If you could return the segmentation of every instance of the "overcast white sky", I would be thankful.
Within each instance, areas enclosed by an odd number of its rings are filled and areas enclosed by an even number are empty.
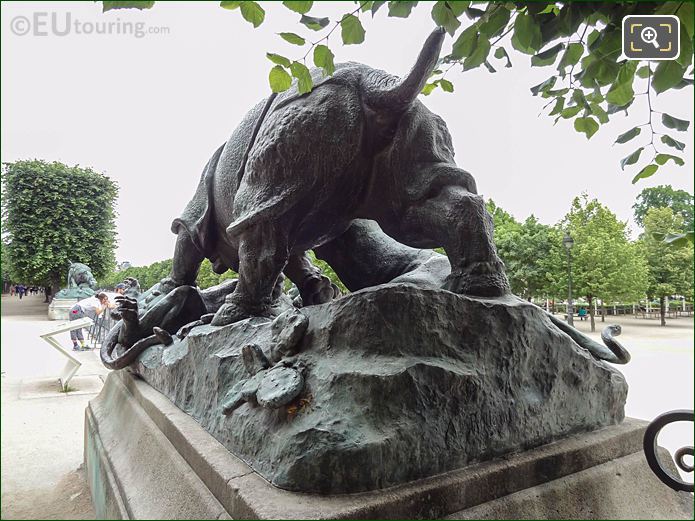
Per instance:
[[[120,186],[117,259],[139,265],[171,257],[175,238],[168,229],[194,192],[201,170],[214,150],[227,139],[246,111],[269,92],[267,50],[298,59],[304,53],[274,34],[286,30],[313,37],[297,23],[298,16],[279,5],[266,5],[266,22],[256,30],[235,11],[222,10],[217,2],[159,3],[150,11],[114,11],[102,14],[100,4],[61,2],[2,3],[2,162],[36,158],[91,167],[112,177]],[[474,174],[480,191],[521,220],[533,213],[544,223],[555,223],[566,213],[573,197],[584,190],[607,205],[623,220],[631,219],[633,201],[642,188],[666,183],[693,192],[693,130],[675,137],[687,143],[685,167],[665,166],[652,178],[632,186],[630,182],[637,169],[622,173],[618,161],[642,143],[611,146],[617,135],[647,120],[646,96],[638,97],[628,118],[616,116],[589,141],[564,120],[553,126],[553,119],[538,115],[545,100],[532,97],[527,89],[548,77],[552,68],[530,69],[528,56],[512,53],[513,68],[490,74],[484,69],[450,75],[456,86],[454,95],[437,91],[422,101],[445,119],[453,137],[458,164]],[[368,34],[364,45],[343,47],[337,30],[330,41],[338,61],[360,61],[396,74],[407,73],[432,26],[427,2],[421,2],[409,19],[387,19],[384,12],[362,18]],[[50,13],[58,13],[59,29],[63,28],[67,11],[74,22],[144,22],[149,28],[167,27],[168,34],[149,34],[139,39],[129,34],[54,35],[14,34],[26,29],[15,17],[23,16],[33,24],[35,13],[47,13],[50,34]],[[684,119],[693,119],[693,91],[691,87],[656,97],[655,108]],[[348,9],[352,3],[316,3],[311,15],[335,15]]]

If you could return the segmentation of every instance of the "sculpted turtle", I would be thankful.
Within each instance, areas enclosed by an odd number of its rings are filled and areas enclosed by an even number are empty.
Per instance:
[[[215,152],[204,170],[196,194],[183,213],[171,226],[178,235],[171,275],[159,284],[164,294],[181,285],[193,285],[201,262],[207,256],[219,274],[230,268],[240,273],[239,283],[213,318],[213,325],[223,325],[252,316],[266,316],[271,308],[273,289],[282,271],[298,286],[304,305],[326,302],[336,295],[335,289],[308,260],[305,252],[338,239],[356,218],[374,219],[388,235],[401,243],[418,248],[444,247],[453,267],[443,286],[454,292],[483,296],[497,296],[508,292],[508,283],[492,240],[492,221],[471,175],[455,165],[452,141],[444,122],[416,98],[436,64],[445,32],[439,29],[430,34],[411,72],[403,80],[360,63],[340,63],[332,77],[322,77],[321,70],[312,70],[315,87],[309,94],[300,94],[295,88],[261,102],[249,112],[227,143]]]

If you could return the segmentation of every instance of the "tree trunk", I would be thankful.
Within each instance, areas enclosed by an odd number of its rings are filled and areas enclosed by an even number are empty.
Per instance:
[[[592,306],[593,297],[591,296],[587,296],[589,311],[590,316],[591,332],[595,332],[595,310],[593,304]]]
[[[44,303],[50,303],[52,296],[52,290],[51,286],[44,286],[44,290],[45,298]]]
[[[601,304],[601,321],[604,322],[605,322],[606,310],[604,301],[602,301]]]
[[[666,312],[665,307],[665,297],[661,295],[660,300],[660,318],[661,326],[666,326],[665,316]]]

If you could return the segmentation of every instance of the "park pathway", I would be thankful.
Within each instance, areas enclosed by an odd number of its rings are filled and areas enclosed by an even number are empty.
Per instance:
[[[47,320],[47,307],[41,296],[17,297],[2,294],[1,307],[1,323],[2,335],[0,352],[2,372],[1,399],[2,460],[1,477],[2,484],[1,519],[94,519],[95,515],[82,468],[84,411],[88,401],[100,391],[107,371],[100,363],[96,352],[81,352],[75,353],[84,363],[69,385],[76,390],[68,393],[62,393],[56,376],[65,363],[64,358],[37,335],[52,329],[58,322]],[[66,334],[58,337],[64,345],[71,345]]]

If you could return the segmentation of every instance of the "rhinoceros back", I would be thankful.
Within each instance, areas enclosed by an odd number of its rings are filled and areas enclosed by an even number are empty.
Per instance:
[[[284,216],[291,210],[294,219],[321,222],[321,206],[338,191],[343,197],[332,199],[332,211],[337,216],[344,213],[336,204],[352,204],[360,198],[359,192],[365,185],[355,161],[360,152],[363,129],[363,109],[359,95],[360,79],[366,70],[372,70],[362,64],[338,64],[335,75],[326,79],[319,69],[311,69],[315,87],[310,94],[299,94],[295,85],[288,91],[279,95],[270,109],[250,150],[248,163],[236,195],[231,223],[227,229],[227,235],[233,238],[259,221],[282,221],[284,226],[292,226]]]
[[[242,163],[244,155],[250,143],[252,134],[266,101],[265,99],[249,111],[227,142],[216,150],[203,170],[196,192],[180,216],[173,221],[171,229],[177,235],[182,229],[187,232],[196,248],[206,257],[216,257],[219,235],[218,229],[224,230],[230,217],[225,215],[230,212],[237,186],[234,173],[238,171]],[[226,200],[227,204],[219,203]]]

